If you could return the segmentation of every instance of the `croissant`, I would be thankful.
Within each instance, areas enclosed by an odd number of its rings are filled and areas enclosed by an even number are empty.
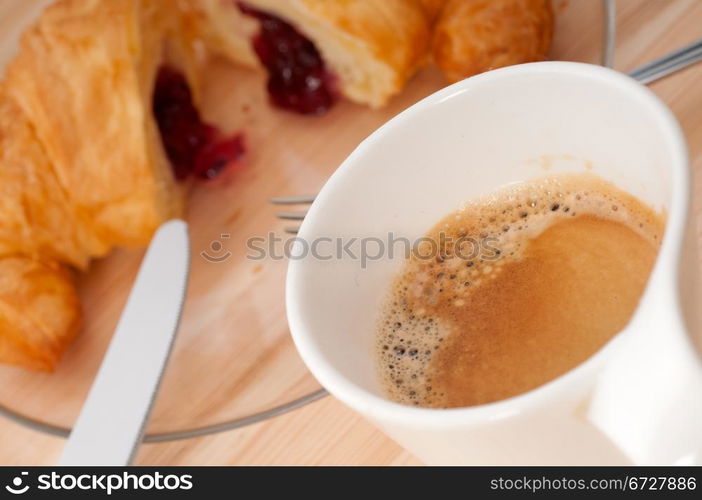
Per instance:
[[[553,13],[550,0],[446,0],[440,11],[439,17],[434,28],[432,51],[434,60],[446,76],[449,81],[456,81],[492,69],[514,64],[543,60],[549,52],[553,34]]]
[[[19,365],[36,370],[51,370],[59,360],[62,353],[78,333],[81,321],[80,306],[70,270],[60,264],[47,260],[43,262],[20,256],[7,256],[0,259],[0,361]]]
[[[330,107],[338,93],[353,101],[373,107],[381,106],[402,89],[407,81],[425,61],[430,42],[430,22],[420,0],[244,0],[237,2],[230,0],[190,0],[189,5],[203,38],[210,49],[242,64],[252,66],[262,65],[269,73],[268,90],[274,105],[305,114],[320,114]]]
[[[272,102],[278,107],[306,114],[322,114],[332,105],[336,92],[356,102],[379,108],[401,90],[408,80],[426,61],[428,51],[449,81],[454,81],[497,67],[544,59],[550,47],[553,29],[553,14],[549,0],[242,0],[186,0],[198,31],[210,49],[236,62],[250,66],[262,66],[269,72],[268,89]]]
[[[36,24],[23,35],[18,53],[8,67],[0,91],[0,307],[0,361],[50,371],[80,328],[80,310],[71,269],[85,269],[91,259],[104,255],[116,245],[144,246],[161,223],[181,214],[184,205],[182,179],[213,162],[218,169],[223,149],[215,128],[201,121],[197,109],[199,87],[194,40],[187,29],[187,21],[169,0],[60,0],[45,10]]]

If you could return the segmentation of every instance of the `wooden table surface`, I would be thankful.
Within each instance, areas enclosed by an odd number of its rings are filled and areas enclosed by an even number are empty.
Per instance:
[[[418,75],[403,93],[386,108],[375,112],[344,102],[323,118],[312,120],[275,112],[266,105],[260,76],[216,60],[209,69],[209,83],[204,113],[227,131],[245,130],[251,153],[241,169],[223,184],[193,188],[188,218],[193,226],[193,278],[180,334],[149,429],[157,432],[213,423],[278,404],[318,387],[297,357],[288,334],[284,316],[283,285],[285,261],[252,262],[245,259],[244,237],[282,231],[285,225],[274,218],[275,210],[265,202],[271,196],[313,193],[360,140],[394,114],[445,84],[431,67]],[[265,422],[208,437],[142,446],[135,463],[144,465],[249,464],[415,464],[419,462],[367,422],[329,396],[302,409]],[[86,314],[86,330],[54,375],[38,375],[0,366],[0,404],[59,425],[70,425],[78,411],[122,307],[142,253],[119,251],[97,263],[80,282]],[[619,0],[616,68],[624,72],[702,36],[702,3],[698,0]],[[558,0],[561,9],[552,58],[596,62],[600,49],[601,27],[599,0]],[[673,110],[684,128],[696,174],[702,167],[702,64],[651,86]],[[8,420],[0,419],[0,464],[55,464],[65,441],[26,428]],[[213,252],[212,241],[220,241],[231,255],[217,265],[197,256],[200,251]],[[0,5],[0,33],[12,32],[14,11]],[[696,202],[702,196],[696,175]]]

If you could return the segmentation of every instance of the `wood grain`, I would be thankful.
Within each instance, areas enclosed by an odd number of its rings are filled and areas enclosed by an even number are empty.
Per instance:
[[[275,209],[266,202],[272,196],[315,193],[335,168],[362,139],[396,113],[444,85],[442,77],[430,67],[413,80],[404,93],[383,110],[373,111],[344,102],[322,118],[311,119],[278,112],[266,105],[262,76],[216,60],[208,70],[209,83],[204,113],[227,131],[245,131],[250,153],[243,165],[225,181],[193,188],[188,218],[193,228],[192,280],[181,331],[149,429],[160,432],[189,426],[209,424],[262,409],[300,395],[318,387],[297,356],[288,334],[283,299],[285,260],[247,261],[245,239],[275,233],[282,236],[285,224],[274,219]],[[143,445],[136,460],[140,464],[412,464],[418,461],[368,423],[330,397],[302,409],[267,422],[213,436],[170,443]],[[38,375],[0,366],[0,403],[59,425],[70,425],[79,410],[121,310],[140,259],[140,252],[117,251],[108,258],[95,263],[80,284],[88,321],[84,332],[53,375]],[[617,68],[625,71],[702,36],[702,2],[695,0],[619,0]],[[571,0],[560,9],[553,59],[597,62],[602,34],[599,1]],[[696,174],[702,165],[702,90],[702,64],[651,86],[677,114],[686,133]],[[25,428],[9,421],[0,419],[0,464],[51,464],[57,461],[64,441]],[[25,10],[2,5],[0,27],[15,27]],[[231,255],[221,263],[211,263],[198,254]],[[699,179],[696,175],[696,202],[702,195]],[[223,249],[215,253],[210,243],[220,241]]]

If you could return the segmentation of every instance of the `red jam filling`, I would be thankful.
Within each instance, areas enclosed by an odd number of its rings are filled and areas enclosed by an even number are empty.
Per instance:
[[[269,76],[267,87],[272,103],[277,107],[307,115],[317,115],[325,113],[333,104],[335,99],[332,76],[328,71],[320,54],[314,44],[289,24],[270,14],[253,8],[239,1],[238,6],[244,14],[254,17],[260,21],[261,30],[253,39],[253,47],[259,59],[266,69]]]
[[[162,66],[158,71],[153,97],[153,112],[160,132],[163,145],[172,166],[175,178],[181,181],[191,175],[208,179],[214,178],[244,153],[242,136],[221,139],[216,128],[202,121],[199,113],[193,102],[191,91],[183,75],[169,66]]]

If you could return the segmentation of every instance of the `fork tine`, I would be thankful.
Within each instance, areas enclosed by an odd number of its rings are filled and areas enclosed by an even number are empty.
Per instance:
[[[315,199],[316,195],[305,195],[301,196],[279,197],[270,199],[271,204],[282,205],[311,204]],[[276,214],[278,218],[285,220],[298,220],[300,221],[304,219],[307,213],[306,211],[291,211],[287,212],[280,212]],[[292,234],[298,234],[299,227],[288,226],[284,228],[285,233]]]
[[[304,195],[302,196],[297,196],[281,197],[271,198],[270,201],[273,204],[283,205],[290,204],[311,204],[315,199],[316,195]]]
[[[305,211],[293,211],[289,212],[280,212],[276,214],[278,218],[286,220],[303,220],[308,212]]]

